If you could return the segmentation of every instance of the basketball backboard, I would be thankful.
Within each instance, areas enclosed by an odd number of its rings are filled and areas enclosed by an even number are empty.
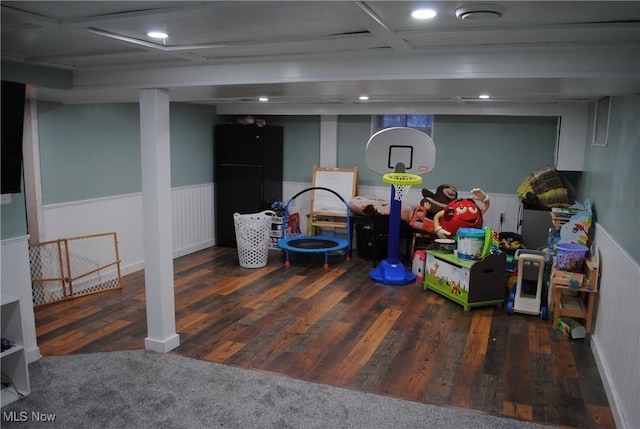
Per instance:
[[[381,130],[372,135],[367,144],[365,157],[367,167],[371,170],[383,175],[395,171],[397,163],[404,164],[405,172],[418,175],[422,175],[432,170],[435,165],[435,145],[432,139],[426,134],[414,128],[402,127],[394,127]]]

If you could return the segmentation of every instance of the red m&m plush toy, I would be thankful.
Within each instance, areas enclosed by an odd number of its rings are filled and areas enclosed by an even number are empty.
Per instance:
[[[457,231],[461,228],[475,228],[480,229],[483,225],[483,215],[491,205],[488,196],[480,188],[474,188],[471,192],[476,199],[482,201],[484,207],[480,208],[472,198],[460,199],[449,202],[444,209],[437,213],[434,217],[434,229],[439,238],[450,238],[456,235]]]

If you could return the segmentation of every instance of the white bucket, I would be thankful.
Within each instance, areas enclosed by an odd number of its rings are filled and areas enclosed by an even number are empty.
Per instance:
[[[457,253],[459,259],[476,260],[480,260],[482,257],[485,235],[485,231],[480,229],[472,228],[460,228],[457,233],[458,236]]]

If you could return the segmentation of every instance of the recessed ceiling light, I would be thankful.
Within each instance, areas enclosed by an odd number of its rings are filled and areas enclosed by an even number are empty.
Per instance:
[[[490,97],[490,95],[486,94],[480,94],[479,97],[481,99],[489,99]]]
[[[416,19],[429,19],[434,18],[437,14],[436,10],[430,9],[417,9],[417,10],[412,11],[411,16]]]
[[[267,97],[259,97],[259,101],[262,102],[268,102],[269,100],[269,98]]]
[[[156,31],[150,31],[152,32],[148,32],[147,35],[152,38],[162,39],[166,39],[168,36],[168,34],[162,32]]]
[[[365,95],[361,95],[363,96],[359,96],[359,100],[364,101],[369,100],[369,97]]]

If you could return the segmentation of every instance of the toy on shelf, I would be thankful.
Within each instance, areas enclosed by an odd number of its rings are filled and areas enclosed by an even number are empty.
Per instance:
[[[552,208],[551,213],[552,224],[559,229],[556,234],[556,242],[579,244],[579,245],[588,246],[590,229],[592,225],[592,210],[590,200],[586,199],[582,204],[577,203],[567,208]]]
[[[584,326],[573,319],[568,317],[563,317],[558,319],[557,330],[562,333],[566,336],[572,339],[584,339],[586,335],[586,331]]]

